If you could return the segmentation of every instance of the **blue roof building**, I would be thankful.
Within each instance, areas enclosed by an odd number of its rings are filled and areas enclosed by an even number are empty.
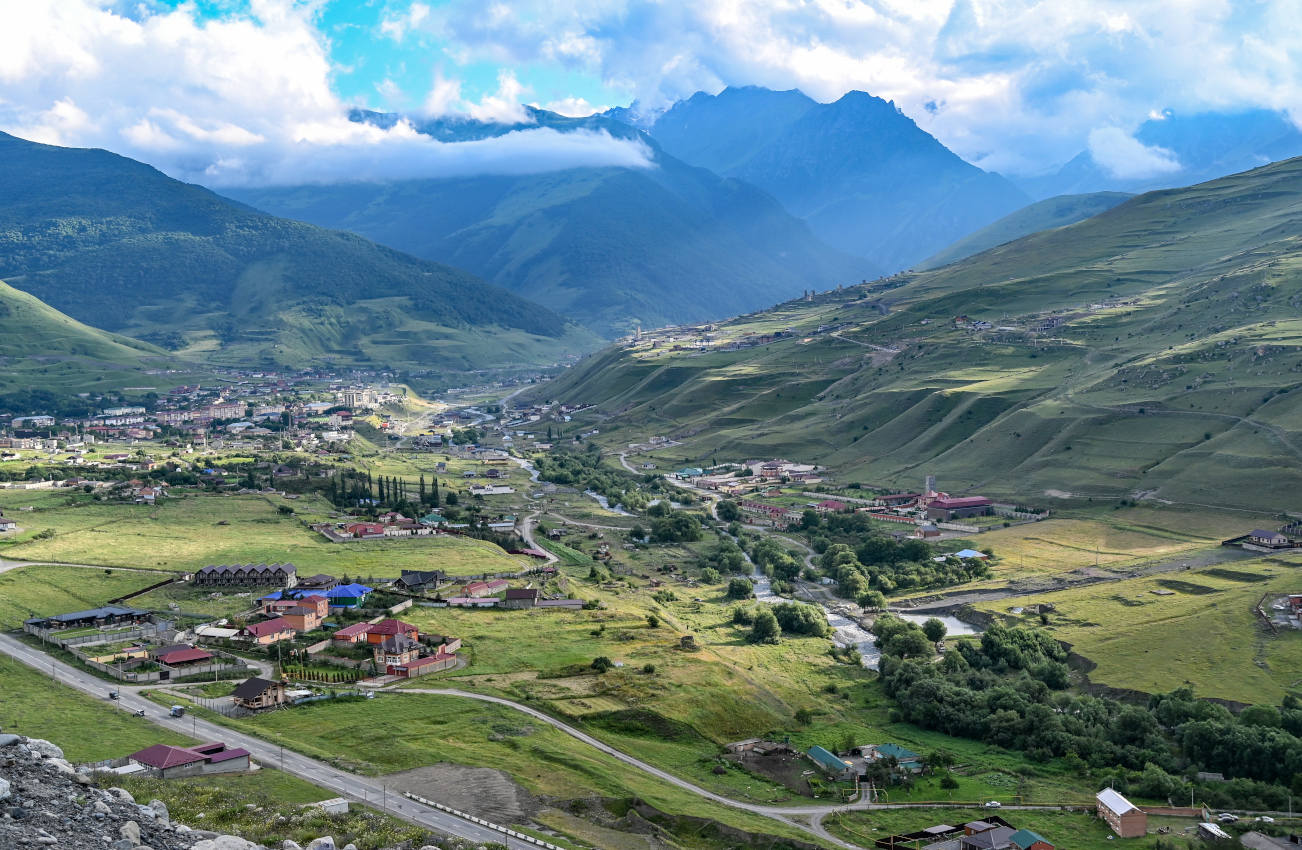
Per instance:
[[[852,778],[854,771],[853,763],[847,761],[837,756],[820,746],[814,745],[805,753],[822,771],[835,779],[847,779]]]

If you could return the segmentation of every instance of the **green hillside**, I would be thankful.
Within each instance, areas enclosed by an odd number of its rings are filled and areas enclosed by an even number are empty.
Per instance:
[[[1033,233],[1078,222],[1112,208],[1133,196],[1122,192],[1096,192],[1087,194],[1058,196],[1033,203],[966,236],[916,266],[917,270],[928,270],[937,268]]]
[[[298,364],[327,361],[400,367],[409,364],[460,369],[547,362],[592,340],[551,312],[457,269],[407,256],[357,237],[266,215],[197,187],[172,180],[149,166],[100,150],[68,149],[36,144],[0,133],[0,277],[80,320],[185,353],[223,362]],[[431,356],[448,357],[448,362],[429,362]],[[511,344],[497,344],[499,330]]]
[[[34,297],[0,281],[0,396],[16,388],[39,387],[46,390],[116,389],[128,384],[141,383],[143,370],[168,366],[172,358],[156,347],[87,326],[55,310]]]
[[[672,345],[663,339],[599,353],[539,392],[562,401],[595,403],[602,439],[616,445],[659,433],[685,440],[668,460],[774,455],[827,464],[846,479],[906,487],[934,471],[949,491],[976,491],[1040,504],[1067,497],[1110,499],[1139,496],[1191,503],[1279,510],[1293,508],[1302,476],[1302,210],[1302,158],[1188,188],[1146,194],[1077,224],[1035,234],[941,269],[831,292],[722,324],[710,343],[716,348],[789,329],[790,335],[760,345],[704,354],[682,350],[701,336],[681,329]]]
[[[546,173],[227,190],[233,198],[273,213],[354,232],[401,251],[464,268],[608,336],[626,333],[633,327],[715,319],[764,306],[807,290],[877,276],[879,266],[828,247],[769,195],[751,185],[690,166],[660,151],[647,139],[655,164],[649,168],[577,168]],[[449,127],[443,122],[417,124],[420,129],[440,139],[509,132],[513,127],[462,122]],[[588,128],[629,136],[637,133],[605,118],[562,121],[561,129]],[[559,117],[536,108],[532,113],[540,123],[554,124]],[[367,114],[366,120],[382,122],[395,117]]]

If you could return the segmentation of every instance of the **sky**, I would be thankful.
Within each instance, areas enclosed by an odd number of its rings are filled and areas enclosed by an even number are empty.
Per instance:
[[[403,124],[384,130],[347,121],[349,107],[505,121],[528,120],[520,105],[533,104],[571,115],[635,103],[649,116],[696,91],[716,92],[729,84],[799,89],[824,102],[857,88],[890,100],[955,152],[980,166],[1013,175],[1044,174],[1086,149],[1115,176],[1155,176],[1181,168],[1172,152],[1136,141],[1136,127],[1164,115],[1267,108],[1302,122],[1302,0],[731,0],[41,0],[0,0],[0,129],[26,138],[62,145],[101,146],[151,163],[174,176],[218,186],[550,170],[578,165],[651,166],[640,143],[599,133],[562,134],[535,126],[480,143],[440,144]]]

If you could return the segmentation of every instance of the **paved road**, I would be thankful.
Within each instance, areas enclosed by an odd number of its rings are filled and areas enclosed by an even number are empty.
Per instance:
[[[513,850],[537,850],[536,846],[404,798],[399,792],[387,790],[382,779],[358,776],[235,730],[208,722],[192,714],[182,718],[171,718],[162,707],[140,696],[137,689],[118,687],[120,698],[116,704],[126,711],[144,710],[146,714],[139,722],[151,722],[175,732],[203,740],[220,741],[249,750],[258,762],[304,779],[336,795],[366,803],[411,823],[479,843],[494,842],[505,844]],[[47,656],[7,635],[0,635],[0,651],[60,682],[98,698],[107,699],[107,692],[113,685]]]

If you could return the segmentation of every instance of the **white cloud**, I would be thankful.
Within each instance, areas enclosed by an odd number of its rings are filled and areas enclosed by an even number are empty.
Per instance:
[[[1093,160],[1112,176],[1119,179],[1146,179],[1176,172],[1181,169],[1181,165],[1174,153],[1164,148],[1145,145],[1120,128],[1109,127],[1091,130],[1088,140],[1088,149]]]
[[[567,97],[562,99],[542,104],[533,104],[534,106],[569,117],[586,117],[598,112],[602,112],[612,107],[606,106],[595,106],[582,97]]]
[[[333,93],[327,46],[313,19],[314,5],[284,0],[249,0],[249,11],[200,23],[192,6],[126,16],[95,0],[61,0],[57,3],[0,0],[0,128],[17,136],[61,145],[102,147],[143,160],[178,178],[219,185],[337,179],[374,179],[480,173],[524,173],[589,165],[648,166],[649,151],[640,143],[592,133],[569,136],[534,129],[476,143],[442,144],[402,124],[386,130],[347,121],[347,106]],[[501,76],[498,91],[464,108],[479,118],[521,116],[524,87],[509,73]],[[430,99],[460,102],[459,92],[450,84]],[[414,11],[405,18],[409,27],[421,24],[422,16]]]
[[[1239,3],[1217,0],[1098,0],[1059,3],[1040,0],[724,0],[511,0],[511,14],[485,13],[480,0],[451,0],[432,9],[426,30],[452,47],[461,61],[489,61],[510,65],[558,63],[569,70],[597,75],[608,88],[652,110],[699,90],[714,92],[726,85],[760,84],[775,88],[798,88],[824,102],[857,88],[894,101],[922,126],[964,156],[987,167],[1027,174],[1062,162],[1084,149],[1092,129],[1138,125],[1150,111],[1170,109],[1182,114],[1259,106],[1302,115],[1302,13],[1297,0]]]

